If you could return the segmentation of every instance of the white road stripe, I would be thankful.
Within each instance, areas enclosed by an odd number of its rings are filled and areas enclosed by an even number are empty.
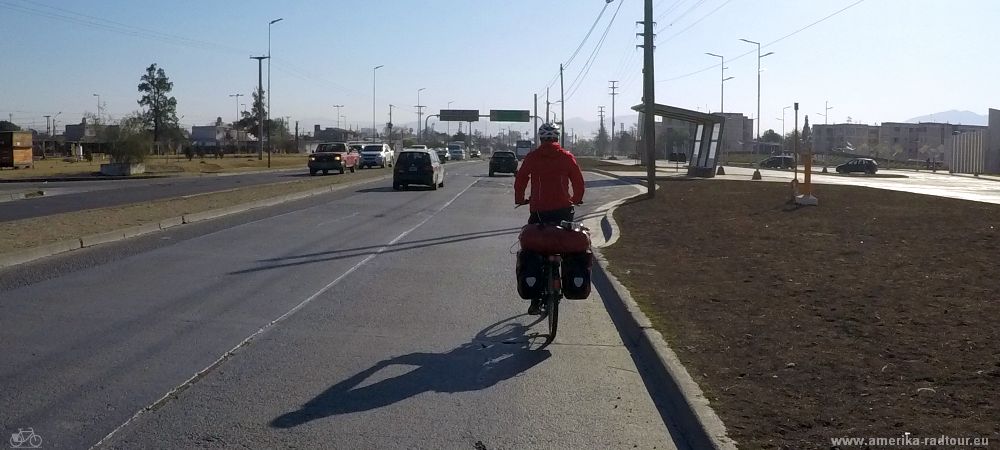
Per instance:
[[[257,337],[292,315],[335,286],[344,279],[414,231],[418,229],[448,207],[479,181],[477,180],[470,184],[442,206],[416,225],[405,231],[307,298],[288,311],[257,330],[225,353],[212,363],[192,376],[187,380],[169,391],[153,403],[141,409],[95,444],[90,449],[99,447],[120,431],[132,423],[144,414],[165,405],[171,398],[175,397],[234,355],[237,350],[248,345]]]

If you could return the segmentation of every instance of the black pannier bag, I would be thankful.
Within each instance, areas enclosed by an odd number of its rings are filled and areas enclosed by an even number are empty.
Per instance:
[[[593,260],[592,252],[588,251],[586,252],[566,254],[562,255],[561,276],[561,280],[563,296],[568,299],[577,300],[585,299],[589,297],[591,290],[591,272]]]
[[[521,249],[517,254],[516,274],[518,295],[523,299],[532,299],[541,298],[544,290],[544,265],[546,261],[545,257],[538,253]]]

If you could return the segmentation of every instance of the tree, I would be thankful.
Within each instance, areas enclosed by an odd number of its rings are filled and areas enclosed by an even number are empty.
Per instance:
[[[176,112],[176,98],[167,95],[172,91],[173,84],[168,78],[162,68],[158,68],[154,62],[146,69],[146,73],[142,75],[137,89],[142,95],[138,101],[139,105],[148,108],[143,115],[144,123],[147,128],[151,127],[153,132],[153,142],[159,142],[161,135],[161,130],[165,128],[179,128]]]
[[[761,141],[769,143],[781,143],[783,140],[782,136],[774,131],[773,129],[768,129],[762,134]]]
[[[21,129],[19,126],[11,122],[4,120],[0,120],[0,131],[20,131]]]
[[[136,164],[144,161],[153,142],[147,128],[146,113],[137,111],[123,117],[117,126],[105,126],[101,128],[102,140],[106,141],[110,147],[108,152],[113,162],[127,164]]]

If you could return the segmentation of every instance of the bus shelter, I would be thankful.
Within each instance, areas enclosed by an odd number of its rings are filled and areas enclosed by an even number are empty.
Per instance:
[[[660,117],[692,123],[696,126],[687,172],[688,176],[703,177],[715,177],[725,117],[661,104],[654,104],[653,114]],[[632,109],[642,114],[646,113],[644,104],[633,106]]]

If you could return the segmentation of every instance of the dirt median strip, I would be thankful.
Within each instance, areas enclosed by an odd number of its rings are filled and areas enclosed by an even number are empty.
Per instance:
[[[786,187],[776,184],[715,180],[661,184],[655,199],[638,198],[618,208],[615,218],[622,232],[617,244],[601,250],[615,276],[627,287],[656,330],[667,340],[741,448],[830,448],[830,438],[841,436],[897,436],[905,433],[1000,438],[995,419],[1000,416],[1000,354],[997,350],[1000,282],[995,275],[1000,206],[849,186],[824,185],[817,190],[823,206],[799,209],[785,204]]]
[[[325,176],[272,184],[254,186],[181,198],[165,199],[149,202],[51,215],[0,223],[0,257],[70,239],[76,239],[78,248],[82,238],[85,246],[114,240],[186,223],[216,217],[246,209],[247,204],[253,207],[270,206],[290,199],[304,197],[304,193],[319,189],[327,189],[353,182],[371,180],[391,175],[390,170],[372,169],[350,174]]]

